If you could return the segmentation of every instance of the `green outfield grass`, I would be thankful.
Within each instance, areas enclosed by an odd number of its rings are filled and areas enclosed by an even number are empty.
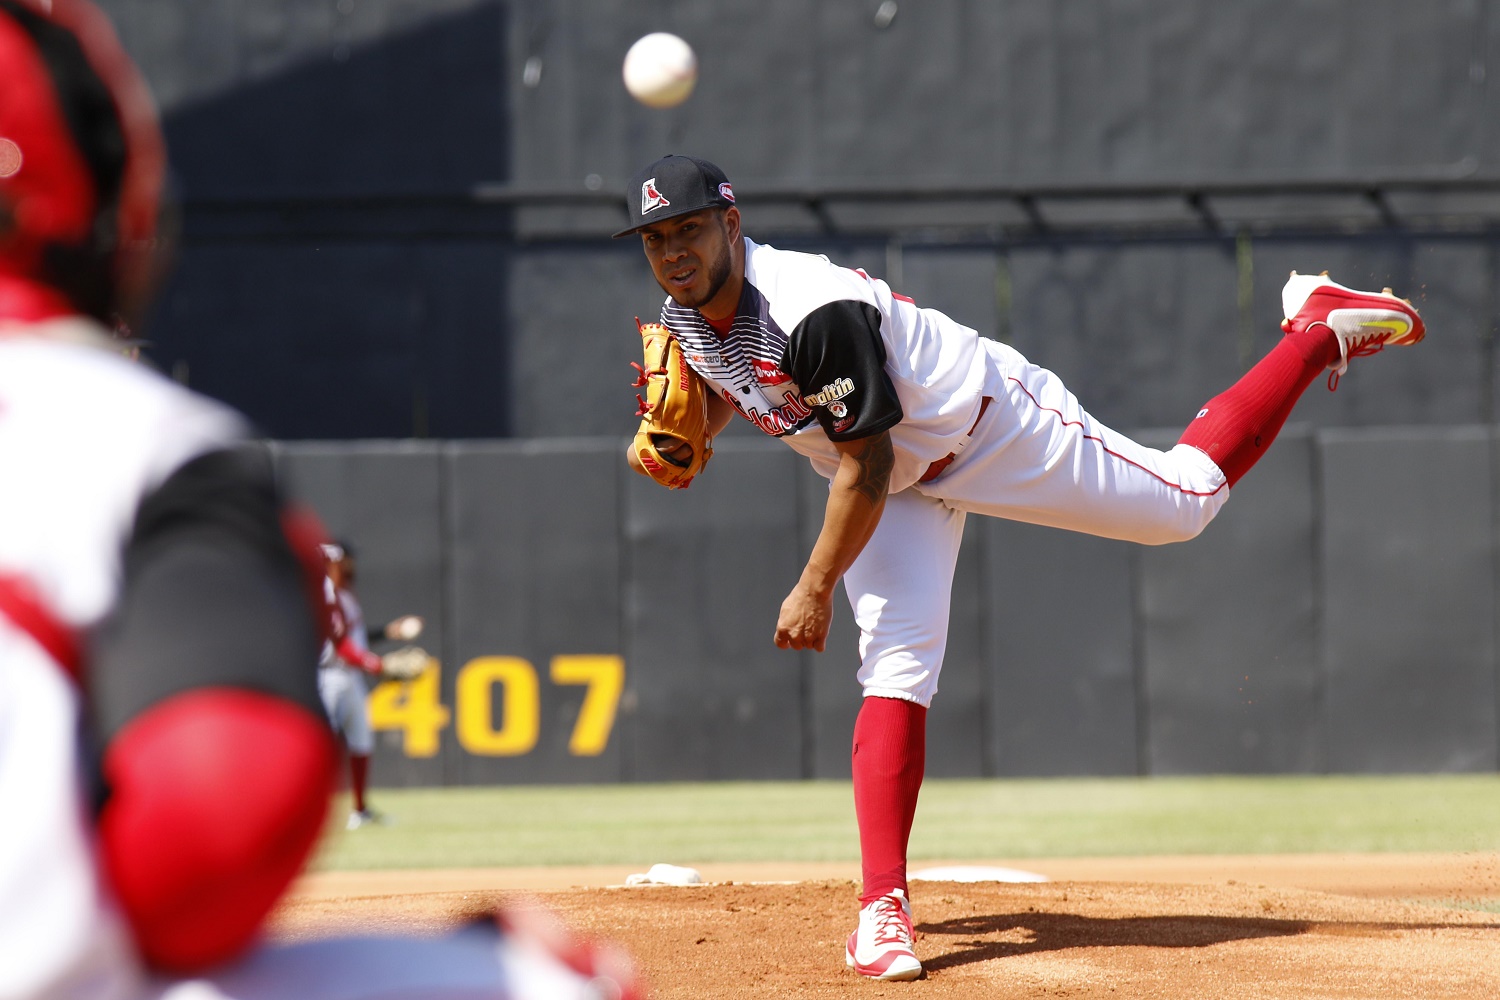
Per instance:
[[[1027,780],[930,780],[924,785],[911,844],[912,860],[1175,854],[1221,854],[1368,851],[1463,852],[1500,850],[1500,775],[1384,777],[1247,777]],[[374,790],[369,802],[390,817],[392,823],[333,835],[315,863],[320,870],[557,865],[849,860],[858,858],[851,788],[847,782],[681,784]]]

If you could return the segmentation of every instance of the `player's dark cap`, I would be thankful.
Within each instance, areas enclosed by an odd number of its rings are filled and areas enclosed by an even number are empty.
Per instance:
[[[705,160],[676,154],[663,157],[636,174],[627,189],[626,204],[631,222],[629,227],[614,234],[615,238],[630,235],[646,225],[710,208],[728,207],[735,204],[735,196],[726,175],[719,167]]]

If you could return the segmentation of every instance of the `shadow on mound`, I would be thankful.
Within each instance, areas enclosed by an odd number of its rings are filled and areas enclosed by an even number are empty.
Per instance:
[[[917,929],[929,938],[927,956],[949,943],[936,940],[946,936],[968,939],[951,942],[952,949],[922,960],[929,972],[1011,956],[1079,947],[1131,946],[1177,948],[1204,947],[1228,941],[1304,934],[1313,928],[1313,922],[1262,918],[1208,916],[1151,916],[1120,918],[1101,918],[1062,913],[1023,913],[970,917],[918,925]]]
[[[1073,948],[1118,947],[1195,948],[1238,940],[1310,934],[1369,937],[1404,931],[1458,927],[1496,928],[1500,925],[1477,925],[1465,922],[1423,924],[1303,920],[1197,915],[1103,918],[1064,913],[1031,912],[969,917],[917,925],[917,930],[927,937],[923,966],[930,972],[1012,956]],[[942,937],[967,939],[947,942]]]

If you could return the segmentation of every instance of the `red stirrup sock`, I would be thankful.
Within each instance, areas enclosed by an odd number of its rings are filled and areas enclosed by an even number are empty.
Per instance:
[[[1225,392],[1208,401],[1178,441],[1196,448],[1210,457],[1223,471],[1231,488],[1259,460],[1281,429],[1298,399],[1311,383],[1339,358],[1337,340],[1330,330],[1320,327],[1286,335],[1267,355]]]
[[[350,754],[351,789],[354,811],[362,813],[365,809],[365,794],[370,756]]]
[[[855,723],[852,758],[853,786],[862,857],[863,883],[862,906],[898,888],[907,891],[906,866],[907,847],[924,770],[926,708],[910,701],[880,697],[865,697]]]

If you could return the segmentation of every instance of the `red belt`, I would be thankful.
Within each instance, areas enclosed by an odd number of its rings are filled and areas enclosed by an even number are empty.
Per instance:
[[[76,680],[80,674],[81,656],[78,639],[71,629],[49,611],[27,581],[19,577],[0,574],[0,614],[26,633],[68,672]]]
[[[955,460],[958,452],[950,452],[948,455],[932,463],[917,481],[925,483],[934,480],[946,470]],[[992,397],[983,397],[978,415],[965,436],[971,436],[992,401]]]

